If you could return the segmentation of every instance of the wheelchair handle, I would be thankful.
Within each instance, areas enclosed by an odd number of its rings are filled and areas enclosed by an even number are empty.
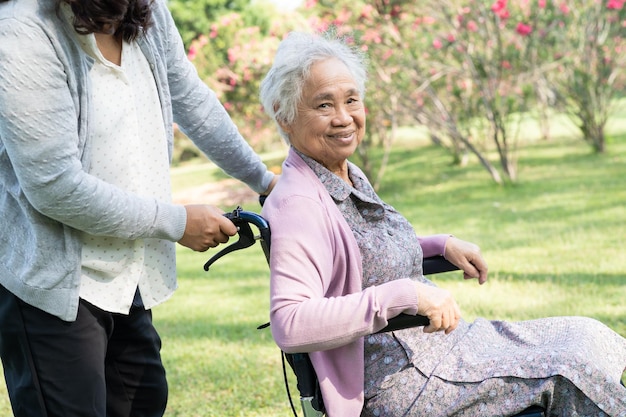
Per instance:
[[[230,212],[223,214],[236,225],[238,229],[239,240],[223,249],[208,260],[204,266],[204,270],[208,271],[211,265],[220,258],[227,254],[237,250],[248,248],[254,244],[256,240],[260,240],[267,261],[269,264],[270,244],[270,230],[268,222],[260,215],[252,212],[244,211],[240,206]],[[259,235],[255,236],[249,224],[253,225],[259,230]]]

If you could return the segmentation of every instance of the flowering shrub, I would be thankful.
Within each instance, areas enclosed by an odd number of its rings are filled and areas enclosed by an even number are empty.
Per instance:
[[[450,0],[419,2],[396,0],[357,2],[310,0],[307,4],[311,11],[311,23],[318,29],[340,24],[340,31],[350,34],[371,58],[371,76],[368,92],[369,123],[385,147],[394,126],[412,119],[428,126],[433,137],[446,143],[460,162],[467,151],[474,154],[496,182],[517,180],[518,116],[523,113],[546,115],[546,109],[558,102],[568,102],[568,109],[575,109],[585,136],[593,135],[607,118],[591,116],[606,115],[604,109],[619,90],[623,91],[624,48],[622,34],[626,26],[623,13],[624,0]],[[500,171],[494,167],[487,156],[488,145],[497,151]]]
[[[417,121],[428,126],[434,138],[444,139],[459,161],[466,152],[474,153],[496,182],[503,182],[501,175],[484,154],[485,145],[484,138],[491,138],[498,152],[502,169],[508,179],[516,180],[516,172],[508,130],[509,115],[527,110],[532,99],[531,76],[525,63],[531,44],[528,40],[533,31],[519,8],[512,9],[506,0],[499,0],[494,3],[453,1],[423,2],[418,5],[411,1],[380,1],[373,7],[367,4],[351,6],[351,20],[337,22],[331,17],[344,15],[336,12],[336,2],[318,1],[316,13],[322,23],[343,25],[341,30],[349,30],[357,44],[363,45],[371,59],[371,76],[367,102],[371,116],[367,121],[385,145],[384,132],[398,124]]]
[[[517,181],[517,162],[515,152],[518,146],[520,114],[531,114],[543,121],[543,135],[548,138],[548,109],[559,105],[571,112],[587,140],[600,152],[605,148],[603,131],[613,99],[624,91],[626,0],[448,0],[416,2],[411,0],[306,0],[298,12],[272,19],[269,27],[253,24],[241,14],[230,13],[213,22],[209,31],[191,42],[189,56],[206,82],[215,90],[244,135],[259,149],[277,139],[273,128],[262,112],[257,98],[259,83],[269,67],[279,41],[290,29],[323,31],[332,27],[356,46],[364,50],[370,58],[370,78],[366,100],[369,134],[360,149],[366,173],[378,183],[385,166],[385,157],[376,176],[368,157],[368,149],[374,145],[390,150],[398,126],[417,122],[427,126],[433,139],[448,147],[457,162],[465,161],[469,154],[474,154],[496,182]],[[488,155],[493,148],[497,153],[497,163]]]
[[[303,23],[298,15],[285,15],[283,19],[273,19],[265,29],[259,25],[250,25],[242,13],[230,13],[223,15],[211,24],[210,31],[193,40],[188,49],[188,57],[195,65],[201,78],[214,90],[242,134],[257,151],[267,149],[280,141],[273,124],[264,113],[258,98],[260,82],[271,66],[276,49],[283,36],[292,28]]]
[[[626,42],[623,37],[626,32],[626,9],[624,0],[605,0],[601,1],[573,1],[560,27],[546,37],[553,37],[553,53],[558,64],[558,72],[549,74],[561,103],[581,130],[584,139],[598,152],[604,152],[606,145],[604,129],[616,98],[624,94],[626,87]],[[566,49],[559,49],[564,44]]]

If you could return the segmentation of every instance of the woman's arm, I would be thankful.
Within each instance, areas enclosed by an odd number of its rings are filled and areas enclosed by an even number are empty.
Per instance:
[[[271,329],[277,343],[285,352],[305,352],[330,349],[350,343],[358,338],[382,329],[390,318],[402,313],[417,314],[417,294],[414,281],[407,279],[402,279],[361,290],[362,274],[358,247],[352,248],[347,240],[352,235],[350,230],[340,230],[320,202],[305,197],[293,196],[272,207],[265,206],[263,213],[272,226],[272,242],[270,262],[271,276]]]
[[[445,252],[446,244],[447,240],[452,236],[448,234],[438,234],[434,235],[417,237],[422,248],[423,256],[425,258],[435,256],[443,256]]]

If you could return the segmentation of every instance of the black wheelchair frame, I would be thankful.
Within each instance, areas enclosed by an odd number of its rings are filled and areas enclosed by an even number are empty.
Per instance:
[[[285,361],[289,364],[295,376],[300,397],[301,406],[304,417],[323,417],[325,414],[323,401],[315,371],[307,353],[288,353],[282,352],[283,360],[283,369],[288,398],[295,417],[298,415],[292,400],[287,380]],[[221,257],[236,250],[244,249],[249,247],[259,240],[268,264],[270,260],[271,234],[269,223],[260,215],[254,212],[244,211],[240,206],[230,212],[224,214],[238,227],[238,241],[226,247],[210,258],[204,265],[204,270],[208,271],[211,265]],[[389,332],[413,327],[426,326],[429,322],[428,318],[419,315],[415,316],[402,314],[389,320],[388,325],[377,333]],[[440,256],[423,259],[423,275],[429,275],[458,270],[458,268]],[[533,406],[511,417],[545,417],[545,410],[538,406]],[[255,226],[259,233],[255,235],[250,224]]]

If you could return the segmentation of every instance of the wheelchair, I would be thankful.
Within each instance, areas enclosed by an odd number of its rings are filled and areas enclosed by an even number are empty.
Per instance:
[[[238,227],[238,241],[224,248],[208,260],[204,266],[204,270],[208,271],[211,265],[221,257],[236,250],[244,249],[249,247],[259,240],[268,264],[270,255],[271,235],[269,224],[263,217],[254,212],[244,211],[240,206],[225,215]],[[324,417],[325,413],[323,401],[315,371],[307,353],[288,353],[282,352],[283,360],[283,369],[285,373],[285,360],[289,365],[296,378],[297,388],[299,392],[301,409],[304,417]],[[402,314],[389,320],[388,325],[377,333],[389,332],[408,328],[428,325],[428,318],[419,315],[415,316]],[[458,268],[440,256],[423,259],[423,274],[428,275],[458,270]],[[545,410],[538,406],[533,406],[511,417],[546,417]],[[287,389],[287,394],[295,417],[299,417],[292,400],[287,380],[286,372],[284,376]],[[260,234],[255,235],[250,225],[254,225]],[[258,328],[268,327],[268,323]]]

